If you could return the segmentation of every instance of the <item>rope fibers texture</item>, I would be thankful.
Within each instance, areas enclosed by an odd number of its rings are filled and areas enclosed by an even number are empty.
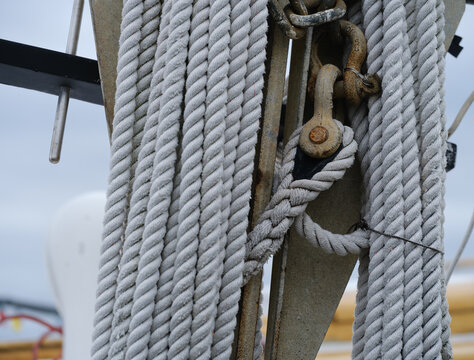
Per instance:
[[[253,166],[261,109],[267,26],[266,0],[243,1],[233,0],[124,0],[117,70],[117,86],[112,143],[110,173],[99,274],[92,352],[92,359],[229,359],[231,351],[242,284]],[[260,358],[261,348],[259,341],[255,346],[255,356]]]

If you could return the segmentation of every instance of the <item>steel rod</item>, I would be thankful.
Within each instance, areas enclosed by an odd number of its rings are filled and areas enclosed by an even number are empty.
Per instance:
[[[51,143],[49,161],[52,163],[58,163],[60,159],[65,126],[69,101],[70,88],[62,86],[60,89],[60,93],[58,99],[56,114]],[[73,55],[76,54],[83,10],[84,4],[84,0],[74,0],[72,13],[68,37],[66,49],[66,53]]]

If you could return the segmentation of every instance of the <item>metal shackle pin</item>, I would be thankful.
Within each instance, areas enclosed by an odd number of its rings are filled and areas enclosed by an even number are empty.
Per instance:
[[[69,102],[70,88],[66,86],[61,86],[60,88],[52,137],[50,149],[49,161],[52,163],[58,163],[60,159],[65,126],[68,107]],[[77,51],[77,47],[84,4],[84,0],[74,0],[72,13],[66,49],[67,54],[75,55]]]
[[[304,153],[311,157],[321,159],[329,157],[337,151],[342,141],[342,134],[340,129],[332,118],[333,108],[333,98],[336,79],[341,76],[341,71],[335,66],[331,64],[327,64],[320,68],[316,82],[314,105],[314,115],[303,127],[300,137],[299,144]]]

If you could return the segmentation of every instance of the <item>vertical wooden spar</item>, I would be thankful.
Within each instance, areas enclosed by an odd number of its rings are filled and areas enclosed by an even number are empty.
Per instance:
[[[113,121],[117,71],[117,60],[119,44],[121,20],[121,16],[123,5],[123,1],[111,0],[89,0],[95,39],[101,84],[109,136],[111,137]]]
[[[259,216],[264,210],[270,198],[271,194],[279,128],[284,89],[289,40],[270,19],[268,38],[266,71],[262,115],[262,122],[255,162],[253,195],[251,204],[250,227],[255,226]],[[255,333],[259,315],[259,307],[262,272],[251,278],[243,289],[240,309],[232,359],[253,359]]]
[[[327,254],[315,248],[291,229],[282,248],[274,258],[272,276],[265,359],[314,359],[323,340],[356,261],[356,256],[341,257]],[[358,220],[360,211],[360,175],[356,164],[329,190],[318,196],[317,200],[309,204],[307,212],[312,218],[324,227],[336,233],[345,233],[350,226]],[[285,142],[300,123],[304,106],[306,86],[301,90],[302,79],[306,79],[308,69],[304,60],[311,42],[309,38],[293,41],[286,116],[285,115]]]

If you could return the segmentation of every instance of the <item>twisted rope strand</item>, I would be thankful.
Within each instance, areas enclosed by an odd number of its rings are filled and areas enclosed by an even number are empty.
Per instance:
[[[133,155],[135,169],[132,195],[130,201],[130,207],[125,234],[125,240],[123,245],[122,256],[118,278],[116,301],[114,305],[114,319],[112,323],[112,336],[117,350],[109,350],[109,357],[111,351],[118,351],[121,355],[125,345],[131,313],[131,301],[135,286],[136,269],[139,261],[138,253],[141,245],[141,234],[144,221],[143,204],[136,204],[137,200],[135,196],[141,193],[136,191],[137,177],[142,175],[143,167],[137,166],[137,155]],[[152,1],[145,1],[143,8],[143,26],[141,30],[141,36],[138,75],[139,73],[137,103],[135,115],[133,146],[135,154],[140,148],[140,142],[143,137],[143,131],[145,124],[150,84],[152,77],[152,70],[154,62],[154,54],[156,50],[156,42],[158,35],[160,4]],[[123,306],[124,302],[128,304]]]
[[[362,330],[364,334],[363,341],[360,337],[359,343],[353,346],[363,353],[355,354],[356,358],[370,359],[369,355],[372,351],[376,357],[380,351],[381,333],[381,309],[383,301],[381,297],[381,291],[383,287],[383,270],[381,265],[383,261],[383,237],[372,233],[369,240],[370,246],[368,268],[362,270],[368,273],[367,288],[364,326]],[[371,159],[368,169],[367,185],[369,190],[368,197],[368,206],[366,210],[369,216],[369,226],[383,232],[383,201],[381,196],[383,192],[382,179],[382,159],[381,155],[382,147],[381,139],[382,131],[382,121],[381,112],[382,104],[380,98],[371,98],[368,102],[369,110],[368,114],[369,130],[369,159]],[[382,13],[382,4],[378,1],[364,1],[363,8],[365,33],[367,40],[368,55],[367,57],[368,71],[372,73],[381,73],[382,67],[382,53],[383,49],[382,40],[383,36],[382,27],[383,20]]]
[[[170,332],[171,310],[172,301],[173,277],[175,270],[174,264],[176,256],[178,222],[179,202],[180,196],[179,189],[180,179],[176,178],[173,184],[173,191],[171,197],[170,213],[166,227],[167,232],[164,241],[164,245],[162,255],[162,262],[160,268],[160,275],[157,287],[155,298],[151,333],[148,345],[149,351],[147,360],[167,360],[168,340]]]
[[[218,278],[222,275],[217,273],[217,269],[223,269],[220,265],[221,233],[220,224],[221,220],[222,184],[224,155],[224,140],[226,111],[229,63],[230,19],[230,6],[228,1],[219,0],[211,3],[210,7],[208,69],[207,92],[204,131],[202,185],[201,191],[199,244],[197,261],[192,323],[191,328],[191,340],[190,359],[208,359],[211,353],[212,335],[217,308],[219,285]]]
[[[440,117],[439,102],[440,104],[437,61],[436,16],[435,7],[437,1],[429,0],[421,5],[418,16],[418,45],[419,55],[418,62],[420,89],[420,102],[419,106],[421,133],[421,161],[422,213],[423,223],[422,227],[423,241],[427,246],[439,246],[441,231],[440,213],[441,199],[441,174],[443,173],[440,150],[442,146],[441,137]],[[440,265],[441,255],[423,251],[423,353],[424,359],[441,359],[441,324],[442,316],[441,311],[440,280],[441,270]]]
[[[106,211],[104,217],[103,241],[101,247],[101,254],[99,268],[96,307],[91,355],[94,360],[99,360],[107,358],[110,340],[113,310],[120,257],[121,244],[123,239],[130,188],[130,181],[132,177],[132,160],[134,127],[136,102],[139,60],[136,56],[139,51],[140,29],[142,21],[143,4],[139,1],[124,1],[117,69],[117,86],[115,103],[109,181],[107,193]]]
[[[404,80],[403,87],[404,91],[403,106],[403,137],[402,141],[403,151],[403,180],[404,218],[405,237],[418,243],[422,242],[421,226],[422,222],[421,213],[421,196],[418,155],[419,151],[417,141],[418,133],[416,124],[414,84],[413,73],[413,61],[417,59],[410,50],[411,42],[413,38],[414,21],[411,19],[416,19],[416,0],[411,0],[406,4],[407,30],[404,42],[403,63]],[[404,254],[404,293],[403,346],[402,358],[415,360],[422,358],[422,303],[421,299],[422,291],[422,275],[421,271],[422,265],[422,251],[420,247],[406,244]]]
[[[182,145],[181,157],[183,163],[181,172],[182,180],[180,186],[180,202],[178,218],[178,230],[176,248],[175,271],[173,279],[170,331],[169,340],[170,354],[174,354],[175,357],[188,358],[190,345],[194,286],[196,270],[199,228],[199,212],[203,148],[203,136],[207,77],[206,73],[208,53],[209,1],[202,0],[195,3],[191,20],[190,43],[188,58]]]
[[[402,115],[403,107],[403,55],[406,26],[404,28],[405,9],[401,0],[383,1],[384,22],[383,27],[384,34],[383,43],[384,49],[382,55],[384,59],[382,85],[383,91],[381,96],[382,100],[382,143],[383,195],[384,232],[402,237],[404,228],[403,198],[402,175],[402,131],[403,119]],[[403,330],[402,326],[404,301],[403,300],[403,279],[404,275],[403,262],[404,242],[391,237],[384,239],[384,259],[382,264],[384,284],[382,293],[383,301],[383,321],[381,353],[385,359],[401,359]]]
[[[238,138],[241,127],[242,105],[244,99],[245,77],[247,70],[247,66],[251,11],[249,1],[233,0],[231,4],[231,26],[230,49],[229,82],[225,139],[224,172],[221,215],[221,231],[224,235],[225,245],[222,250],[223,260],[222,279],[219,292],[219,301],[215,323],[214,335],[212,341],[211,358],[216,359],[226,359],[230,357],[238,307],[245,249],[246,231],[246,221],[242,217],[247,218],[248,213],[241,212],[238,221],[234,219],[236,214],[235,205],[236,200],[233,194],[233,188],[243,182],[248,182],[248,174],[240,175],[241,171],[240,167],[236,168],[235,161],[239,162],[242,154],[242,140]],[[243,184],[243,189],[250,192],[250,184]],[[239,227],[236,234],[235,228],[237,224]],[[244,198],[242,203],[247,204]],[[239,157],[237,160],[237,152],[239,152]],[[243,194],[239,194],[239,200]]]
[[[152,180],[143,237],[146,243],[155,244],[164,242],[164,253],[167,245],[171,252],[168,256],[168,263],[161,262],[159,285],[158,292],[154,292],[155,306],[153,317],[152,332],[150,339],[149,358],[164,358],[168,343],[170,312],[169,307],[171,303],[169,284],[172,280],[174,268],[169,261],[175,257],[174,251],[176,244],[177,216],[179,177],[176,168],[179,142],[177,137],[180,129],[180,121],[182,116],[181,103],[183,98],[184,80],[186,69],[186,62],[192,4],[190,1],[172,1],[170,10],[169,31],[163,85],[163,94],[159,100],[159,113],[153,116],[158,116],[158,133],[155,145],[155,155]],[[152,298],[150,293],[150,303]]]
[[[322,170],[314,175],[311,180],[293,180],[294,159],[301,129],[295,130],[289,140],[285,150],[285,154],[280,173],[281,182],[276,192],[260,217],[257,224],[250,234],[247,244],[246,257],[244,272],[244,284],[248,281],[249,277],[259,271],[268,258],[275,253],[282,243],[284,235],[292,224],[295,218],[304,212],[309,201],[314,200],[321,192],[330,188],[332,184],[343,176],[346,170],[353,164],[357,145],[353,139],[352,129],[340,125],[343,130],[343,147],[332,162],[328,163]]]

